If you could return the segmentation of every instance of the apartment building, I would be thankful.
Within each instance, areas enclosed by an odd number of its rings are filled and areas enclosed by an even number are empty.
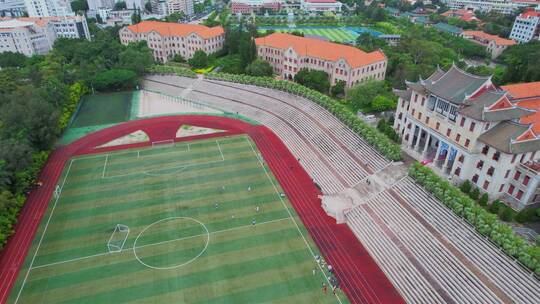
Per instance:
[[[27,12],[29,17],[41,17],[64,16],[72,16],[74,15],[71,9],[70,0],[24,0]]]
[[[282,33],[273,33],[273,34],[255,39],[258,56],[270,63],[275,73],[291,81],[300,69],[305,68],[324,71],[329,74],[331,85],[339,81],[345,81],[347,87],[349,87],[369,79],[384,80],[387,64],[387,59],[383,52],[379,50],[367,53],[357,48],[316,39],[308,38]]]
[[[494,59],[497,57],[508,47],[516,44],[516,41],[510,39],[506,39],[480,31],[462,31],[462,37],[481,45],[486,48],[486,52],[490,54],[491,58]]]
[[[244,14],[259,13],[264,9],[274,11],[279,11],[283,6],[283,0],[231,0],[231,12],[234,14]]]
[[[194,5],[193,0],[167,0],[167,12],[166,14],[178,13],[183,12],[186,16],[190,16],[194,14]]]
[[[50,26],[37,26],[34,22],[22,21],[15,19],[6,20],[0,21],[0,54],[4,52],[12,52],[24,54],[25,56],[40,55],[46,54],[52,48],[52,44],[54,41],[54,32]]]
[[[124,27],[119,31],[120,40],[122,44],[126,45],[132,42],[145,40],[153,51],[153,55],[156,61],[165,62],[171,59],[174,55],[179,54],[186,59],[190,59],[197,50],[201,50],[208,54],[215,53],[223,48],[224,40],[224,32],[223,28],[219,26],[210,28],[202,25],[170,23],[153,21],[144,21],[137,24]]]
[[[459,9],[455,10],[448,10],[440,15],[449,18],[457,18],[463,21],[468,22],[478,22],[480,21],[475,15],[474,11],[465,9]]]
[[[300,9],[305,11],[308,12],[339,12],[341,11],[342,3],[338,1],[334,0],[301,0],[300,3]]]
[[[26,11],[25,3],[24,0],[0,0],[0,17],[19,17],[24,15]]]
[[[165,16],[163,15],[168,15],[168,13],[167,0],[150,0],[151,5],[152,9],[152,13],[155,14]]]
[[[536,10],[531,8],[527,9],[522,13],[516,17],[513,26],[510,36],[510,38],[515,40],[519,43],[525,43],[530,41],[534,39],[539,39],[540,27],[540,5]]]
[[[540,152],[540,111],[540,82],[514,85],[498,88],[492,84],[491,77],[481,77],[466,73],[453,65],[448,71],[438,70],[425,80],[421,79],[417,82],[407,82],[407,90],[394,90],[399,97],[395,117],[394,128],[402,137],[404,149],[424,164],[431,167],[437,172],[456,181],[470,180],[476,187],[489,194],[490,198],[500,198],[517,210],[540,205],[540,196],[536,195],[538,191],[538,175]]]
[[[464,9],[476,11],[488,12],[493,11],[504,14],[513,14],[516,10],[540,4],[540,1],[536,0],[442,0],[449,8],[453,10]]]
[[[135,9],[139,10],[144,11],[145,7],[145,0],[125,0],[126,6],[127,9],[131,9],[135,10]]]

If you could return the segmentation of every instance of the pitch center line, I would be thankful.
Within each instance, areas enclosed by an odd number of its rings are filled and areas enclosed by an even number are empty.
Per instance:
[[[105,252],[72,259],[45,264],[29,268],[30,270],[48,267],[68,263],[74,262],[97,257],[101,256],[105,256],[111,254],[118,254],[124,251],[133,250],[133,247],[125,248],[118,252]],[[209,233],[210,235],[222,233],[241,229],[253,226],[258,226],[282,221],[292,219],[289,217],[285,217],[287,218],[282,218],[259,223],[252,225],[246,225],[220,230],[214,231]],[[201,234],[190,236],[169,240],[159,242],[155,243],[138,246],[135,249],[155,246],[182,240],[184,240],[206,235],[206,233]]]

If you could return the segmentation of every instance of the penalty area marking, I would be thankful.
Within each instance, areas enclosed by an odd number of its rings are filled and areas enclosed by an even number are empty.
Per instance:
[[[139,233],[134,242],[133,247],[133,252],[136,259],[143,265],[149,268],[159,270],[165,270],[178,268],[187,265],[191,263],[201,256],[206,250],[209,244],[210,238],[210,234],[208,228],[201,222],[193,218],[189,217],[169,217],[157,221],[151,224],[146,227]],[[137,255],[136,248],[142,248],[143,246],[137,247],[137,242],[143,233],[148,229],[155,225],[165,221],[172,220],[179,220],[177,219],[186,220],[190,220],[195,222],[202,226],[207,233],[201,235],[206,235],[206,239],[204,247],[200,252],[200,253],[191,259],[181,264],[165,267],[159,267],[150,265],[142,261],[140,257]],[[174,241],[190,238],[197,237],[195,236],[189,236],[191,237],[177,239]]]

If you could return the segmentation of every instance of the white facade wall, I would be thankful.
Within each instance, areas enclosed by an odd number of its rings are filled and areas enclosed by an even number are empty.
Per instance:
[[[126,0],[126,8],[129,9],[139,9],[142,11],[144,11],[145,7],[145,1],[143,0]]]
[[[520,43],[525,43],[530,41],[534,39],[538,39],[538,35],[540,24],[540,17],[532,16],[526,18],[520,17],[522,16],[517,16],[514,22],[512,30],[509,38],[516,40]]]
[[[40,17],[63,16],[72,16],[74,15],[71,9],[70,2],[69,0],[25,0],[25,4],[29,17]]]
[[[132,42],[145,40],[150,48],[152,49],[154,58],[156,61],[165,62],[171,59],[175,54],[179,54],[185,59],[190,59],[197,50],[201,50],[208,54],[214,53],[222,49],[224,44],[224,34],[209,38],[202,37],[195,33],[193,33],[187,36],[161,36],[158,32],[152,31],[148,33],[134,33],[126,27],[123,27],[119,32],[121,44],[127,45]]]
[[[167,0],[167,10],[168,10],[167,14],[177,13],[182,12],[187,16],[193,15],[194,13],[194,5],[193,0]]]
[[[293,48],[283,50],[263,45],[258,45],[257,50],[259,58],[269,62],[276,74],[280,75],[285,79],[293,79],[296,74],[300,69],[305,68],[323,71],[329,75],[332,86],[339,80],[345,81],[347,87],[360,83],[369,79],[384,80],[385,76],[387,61],[386,59],[375,63],[355,68],[351,68],[345,60],[331,61],[309,56],[302,56],[296,53]]]
[[[328,11],[335,12],[339,12],[341,11],[342,3],[338,2],[339,1],[333,2],[326,2],[328,3],[320,2],[308,2],[304,0],[301,0],[300,7],[300,9],[309,12],[324,12]]]

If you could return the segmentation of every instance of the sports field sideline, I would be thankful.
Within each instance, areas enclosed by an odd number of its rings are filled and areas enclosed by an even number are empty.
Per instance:
[[[67,165],[60,180],[60,195],[50,203],[9,299],[13,303],[107,303],[112,302],[159,303],[248,303],[268,302],[291,303],[348,303],[344,294],[339,291],[337,297],[330,291],[325,296],[320,287],[327,278],[312,258],[319,253],[287,199],[271,173],[261,160],[255,146],[246,135],[225,137],[73,158]]]

